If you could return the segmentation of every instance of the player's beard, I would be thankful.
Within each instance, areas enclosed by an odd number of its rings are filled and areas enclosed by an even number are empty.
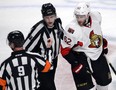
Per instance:
[[[80,26],[84,26],[85,22],[85,20],[83,21],[78,21],[78,23]]]
[[[77,19],[78,24],[81,26],[85,26],[85,25],[88,21],[88,16],[87,16],[83,19],[79,19],[81,20]]]

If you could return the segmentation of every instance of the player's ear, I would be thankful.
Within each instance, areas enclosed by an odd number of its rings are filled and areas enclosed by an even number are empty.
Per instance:
[[[15,46],[14,47],[14,43],[9,43],[9,47],[13,50]]]

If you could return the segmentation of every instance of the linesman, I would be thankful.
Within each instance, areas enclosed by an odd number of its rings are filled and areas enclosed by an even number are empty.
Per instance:
[[[58,57],[60,45],[61,42],[62,32],[63,31],[61,19],[57,17],[56,10],[54,6],[50,3],[46,3],[42,5],[41,13],[42,13],[43,20],[40,21],[33,26],[25,41],[24,46],[25,49],[32,52],[36,52],[44,56],[45,56],[46,50],[46,46],[47,40],[48,38],[52,38],[53,43],[52,44],[51,48],[52,52],[52,58],[51,56],[52,60],[51,62],[52,64],[52,68],[51,66],[50,72],[44,73],[41,74],[41,80],[43,83],[41,86],[41,90],[55,90],[56,88],[54,82],[55,72],[56,70]]]
[[[23,49],[24,37],[22,33],[23,32],[21,32],[17,30],[10,32],[7,37],[8,43],[10,47],[13,51],[11,54],[11,56],[2,63],[0,67],[0,90],[38,90],[40,82],[38,80],[38,72],[48,72],[51,66],[49,62],[47,61],[49,60],[45,60],[42,56],[37,53],[33,53],[27,52]],[[51,42],[48,43],[50,47],[50,44]]]

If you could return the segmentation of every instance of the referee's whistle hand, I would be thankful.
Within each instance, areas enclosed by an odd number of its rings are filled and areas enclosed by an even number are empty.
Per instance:
[[[47,41],[47,48],[50,48],[51,47],[53,42],[51,38],[50,37]]]

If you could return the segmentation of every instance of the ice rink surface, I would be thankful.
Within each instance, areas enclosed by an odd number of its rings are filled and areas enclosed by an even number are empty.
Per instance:
[[[62,20],[63,26],[65,28],[66,25],[72,20],[73,16],[73,12],[75,7],[77,3],[77,1],[89,1],[90,3],[90,5],[93,11],[96,10],[100,12],[102,16],[102,29],[104,37],[109,41],[109,53],[107,57],[108,59],[116,69],[116,0],[0,0],[0,63],[3,61],[10,55],[11,51],[7,44],[6,38],[8,33],[13,30],[21,30],[24,34],[25,36],[25,38],[28,33],[33,25],[37,22],[42,19],[41,12],[41,6],[43,3],[50,2],[56,7],[58,18],[59,16]],[[57,90],[76,90],[75,87],[71,72],[70,71],[70,66],[59,54],[59,59],[58,66],[56,74],[55,83],[56,81]],[[113,80],[111,84],[110,85],[109,90],[116,90],[116,76],[112,71]]]

